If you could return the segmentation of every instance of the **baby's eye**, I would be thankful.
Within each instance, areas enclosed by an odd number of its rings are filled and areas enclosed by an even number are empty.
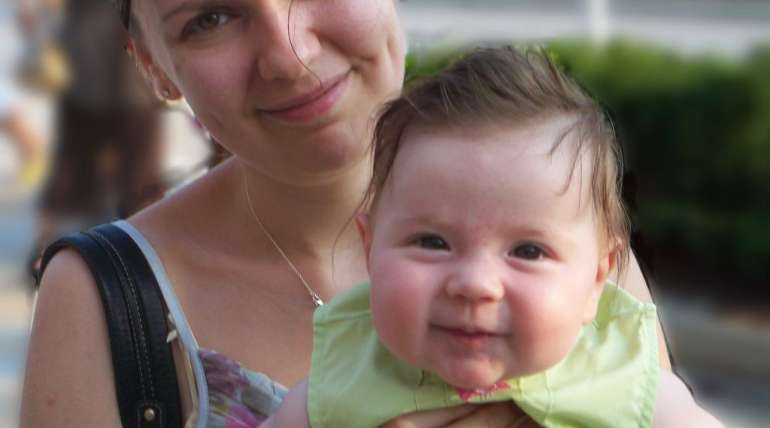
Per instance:
[[[511,250],[510,255],[517,258],[528,260],[539,260],[543,258],[546,254],[544,250],[540,247],[534,244],[523,244],[518,246]]]
[[[209,11],[211,12],[206,12],[197,16],[193,19],[183,28],[183,36],[192,36],[214,30],[223,25],[227,24],[232,18],[232,17],[229,13],[221,11]]]
[[[433,234],[426,234],[417,237],[414,241],[415,245],[419,246],[421,248],[431,250],[442,250],[446,251],[450,248],[447,242],[441,237],[437,235]]]

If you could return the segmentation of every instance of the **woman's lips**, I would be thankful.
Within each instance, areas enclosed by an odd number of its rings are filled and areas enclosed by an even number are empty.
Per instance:
[[[260,110],[264,113],[277,119],[288,122],[307,123],[325,115],[332,109],[343,95],[348,83],[349,71],[336,77],[323,82],[322,87],[317,90],[295,98],[284,103],[285,104],[275,108]]]

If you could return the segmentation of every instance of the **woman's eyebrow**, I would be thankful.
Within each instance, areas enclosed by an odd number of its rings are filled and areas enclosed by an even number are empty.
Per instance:
[[[162,14],[162,22],[166,22],[172,18],[176,15],[182,12],[190,10],[195,10],[199,9],[208,3],[211,3],[211,0],[186,0],[177,5],[166,13]]]

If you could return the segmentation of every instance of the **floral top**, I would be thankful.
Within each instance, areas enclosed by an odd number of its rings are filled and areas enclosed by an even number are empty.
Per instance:
[[[244,368],[238,362],[212,350],[200,349],[198,353],[203,364],[209,391],[209,411],[206,426],[213,428],[253,428],[257,427],[280,406],[281,402],[287,391],[285,387],[271,380],[263,374],[254,372]]]

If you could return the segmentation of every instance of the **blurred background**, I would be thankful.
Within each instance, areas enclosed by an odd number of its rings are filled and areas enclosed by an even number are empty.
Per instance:
[[[469,46],[505,43],[546,45],[560,64],[595,94],[611,113],[625,148],[627,167],[625,190],[634,225],[633,246],[645,270],[660,312],[676,369],[691,385],[698,401],[731,428],[767,427],[770,416],[770,0],[406,0],[399,4],[409,43],[408,74],[411,78],[436,71]],[[18,399],[32,303],[31,277],[38,249],[60,233],[127,215],[200,174],[222,154],[210,144],[183,106],[161,106],[140,82],[123,49],[125,42],[116,17],[103,0],[0,0],[0,427],[17,425]]]

